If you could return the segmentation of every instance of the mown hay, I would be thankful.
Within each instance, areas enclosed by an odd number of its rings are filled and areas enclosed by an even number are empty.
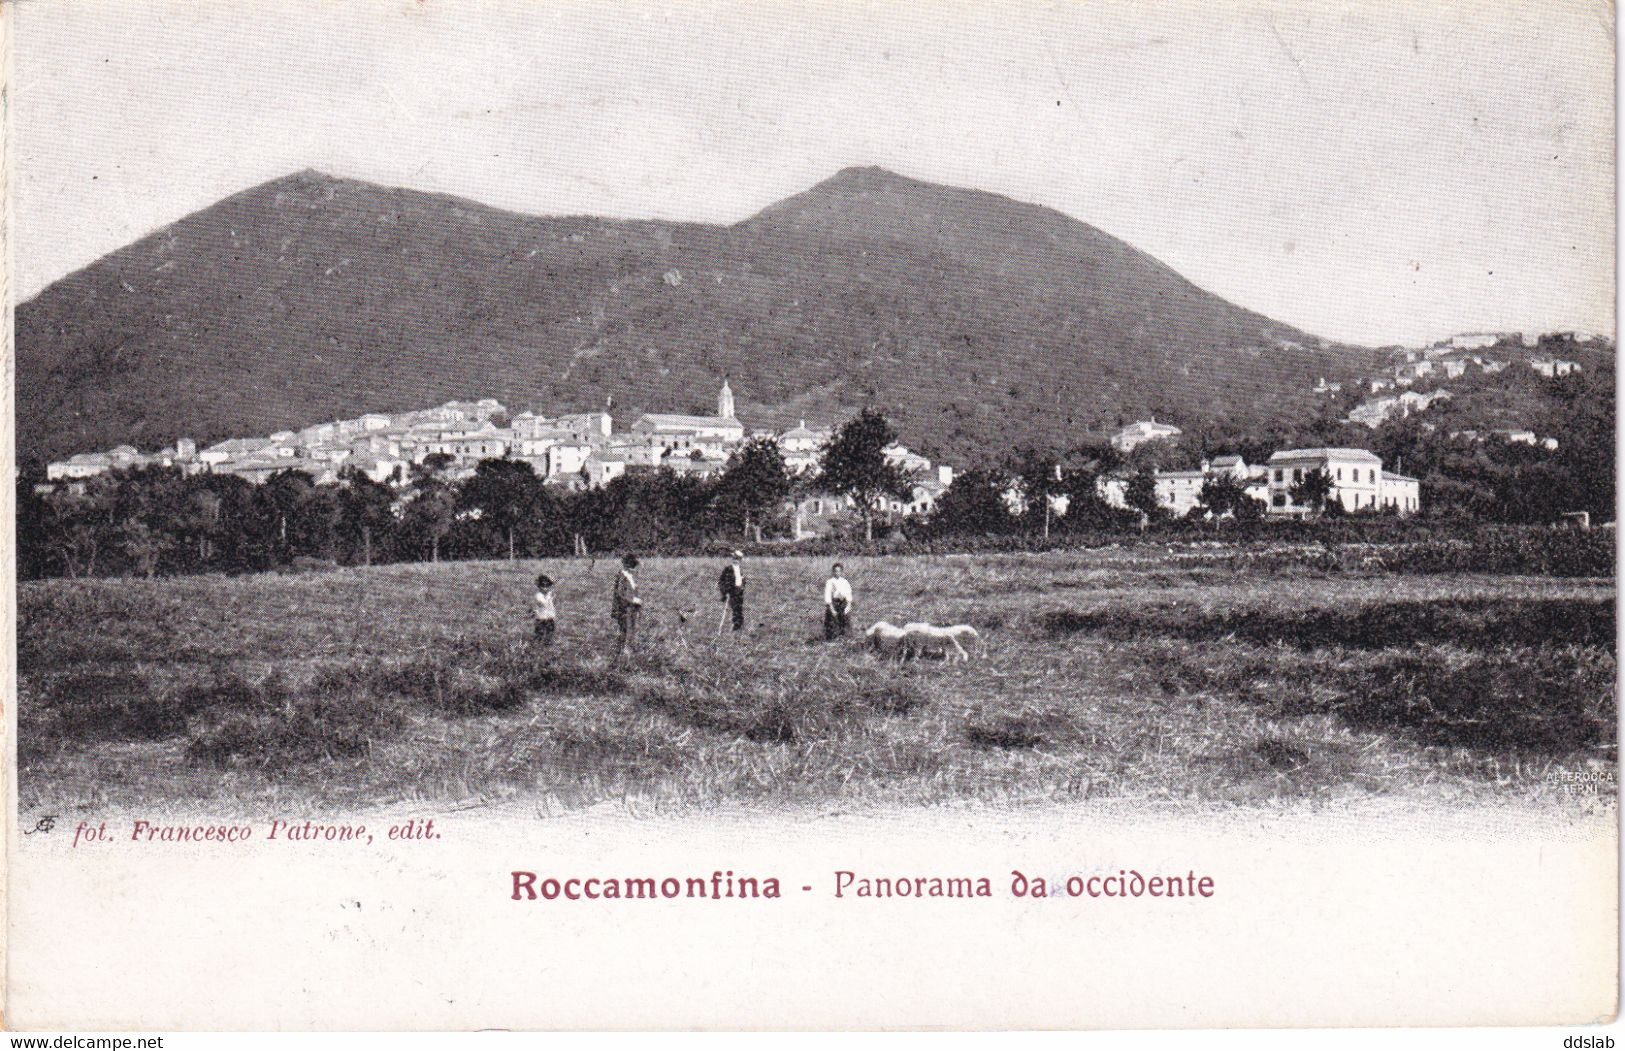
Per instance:
[[[290,765],[368,755],[377,739],[400,728],[404,721],[398,712],[380,705],[305,698],[285,709],[229,714],[212,726],[194,734],[185,753],[190,760],[224,767],[238,765],[273,769]]]
[[[1161,606],[1138,610],[1054,610],[1040,616],[1039,624],[1051,637],[1086,633],[1119,642],[1165,636],[1192,641],[1238,640],[1260,645],[1283,643],[1305,649],[1332,647],[1378,649],[1422,643],[1457,642],[1475,646],[1487,638],[1508,638],[1527,644],[1611,645],[1615,637],[1614,607],[1611,602],[1575,599],[1454,599],[1360,604],[1344,609],[1245,608],[1210,611],[1195,607]]]
[[[1519,649],[1500,658],[1453,660],[1437,652],[1401,654],[1344,677],[1345,698],[1338,713],[1353,725],[1404,728],[1432,743],[1481,749],[1556,755],[1597,748],[1611,750],[1616,743],[1617,709],[1613,660],[1575,649]]]
[[[79,743],[163,740],[186,732],[186,721],[179,707],[158,695],[143,677],[129,672],[72,674],[55,682],[42,699],[42,718],[29,721],[28,738],[40,734],[56,735],[68,742]]]

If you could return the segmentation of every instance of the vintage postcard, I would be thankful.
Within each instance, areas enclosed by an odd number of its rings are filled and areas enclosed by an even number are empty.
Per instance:
[[[4,1022],[11,1030],[974,1029],[1597,1025],[1615,1017],[1619,989],[1614,7],[1605,1],[775,0],[15,0],[5,5],[9,458],[8,822]]]

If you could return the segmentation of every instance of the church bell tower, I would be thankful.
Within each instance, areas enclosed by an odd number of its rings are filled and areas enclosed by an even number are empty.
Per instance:
[[[718,395],[718,415],[723,418],[730,419],[734,418],[735,414],[733,394],[726,377]]]

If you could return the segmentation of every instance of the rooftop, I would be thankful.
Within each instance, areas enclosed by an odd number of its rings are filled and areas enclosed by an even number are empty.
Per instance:
[[[807,427],[805,420],[801,420],[796,427],[784,432],[780,437],[787,438],[815,438],[822,437],[830,433],[828,430],[814,430]]]
[[[737,418],[714,416],[702,416],[675,414],[645,413],[639,417],[634,426],[645,425],[665,430],[734,427],[742,427]]]
[[[1309,448],[1278,451],[1271,455],[1269,463],[1297,460],[1312,460],[1325,459],[1354,460],[1381,464],[1381,459],[1368,450],[1348,448]]]

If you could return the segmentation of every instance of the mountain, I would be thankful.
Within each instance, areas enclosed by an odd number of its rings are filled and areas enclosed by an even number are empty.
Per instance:
[[[246,190],[176,222],[56,282],[16,310],[18,455],[23,463],[127,443],[152,449],[185,435],[204,441],[489,395],[511,406],[563,411],[598,407],[612,396],[619,427],[643,410],[709,411],[722,377],[730,377],[744,421],[757,427],[836,418],[868,402],[883,408],[914,447],[963,461],[1023,444],[1066,448],[1129,419],[1262,421],[1307,408],[1316,378],[1349,378],[1373,367],[1371,352],[1319,340],[1206,293],[1148,255],[1067,215],[984,192],[928,184],[869,167],[847,170],[734,226],[520,215],[444,196],[301,172]]]

